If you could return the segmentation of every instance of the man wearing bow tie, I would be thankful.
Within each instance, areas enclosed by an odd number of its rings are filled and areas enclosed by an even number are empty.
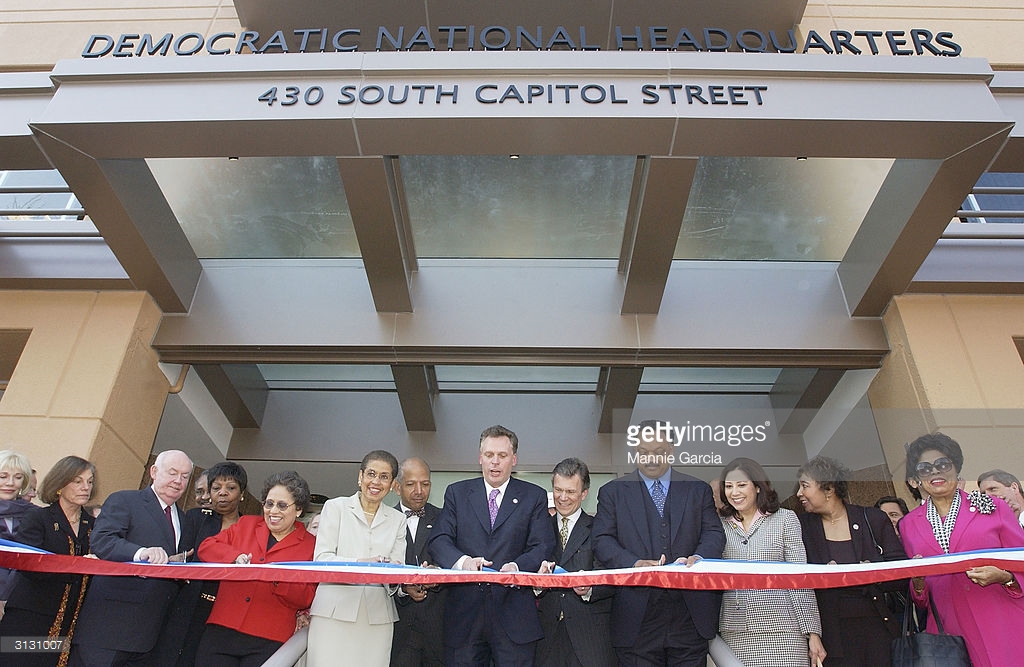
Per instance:
[[[515,433],[501,426],[493,426],[484,430],[480,437],[479,456],[483,479],[474,478],[451,484],[446,491],[444,503],[428,547],[436,564],[448,568],[471,570],[491,569],[536,572],[544,560],[550,560],[556,539],[547,510],[547,494],[540,486],[510,477],[517,460],[518,439]],[[485,667],[493,662],[498,667],[533,665],[535,643],[543,636],[531,588],[472,583],[449,586],[444,616],[447,667],[478,666]]]
[[[395,623],[391,659],[391,667],[444,667],[443,614],[446,589],[440,586],[405,585],[401,587],[395,598],[400,619]],[[407,518],[406,553],[406,564],[426,566],[429,560],[426,547],[441,509],[428,503],[431,487],[430,470],[426,462],[419,458],[409,458],[402,462],[395,485],[402,501],[395,507],[405,513]]]

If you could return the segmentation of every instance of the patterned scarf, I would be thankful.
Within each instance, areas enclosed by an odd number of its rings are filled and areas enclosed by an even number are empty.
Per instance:
[[[926,516],[933,530],[933,533],[940,547],[945,554],[949,554],[949,543],[951,534],[955,526],[956,519],[961,505],[960,493],[956,492],[952,501],[950,509],[944,521],[941,518],[931,498],[927,500]]]
[[[961,504],[961,497],[958,491],[954,497],[948,514],[944,523],[940,517],[930,497],[927,502],[926,515],[933,530],[933,534],[944,553],[948,554],[950,537],[955,525],[956,520]],[[989,515],[994,511],[995,505],[991,498],[978,490],[974,490],[967,496],[973,512],[977,511],[982,514]]]

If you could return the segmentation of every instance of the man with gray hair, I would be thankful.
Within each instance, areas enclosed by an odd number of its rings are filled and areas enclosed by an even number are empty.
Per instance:
[[[1024,496],[1022,496],[1022,488],[1020,480],[1012,474],[1000,469],[995,469],[981,474],[977,481],[980,490],[987,495],[999,498],[1005,501],[1017,516],[1019,521],[1024,529]]]
[[[179,592],[179,583],[175,580],[147,577],[94,576],[80,613],[70,658],[70,665],[84,667],[107,667],[113,665],[150,665],[158,660],[151,653],[164,627],[167,615]],[[169,450],[159,453],[150,469],[153,485],[141,490],[115,492],[106,499],[91,535],[91,551],[99,558],[119,562],[134,561],[162,564],[183,558],[178,545],[190,545],[194,540],[191,527],[175,504],[187,490],[193,463],[183,451]]]

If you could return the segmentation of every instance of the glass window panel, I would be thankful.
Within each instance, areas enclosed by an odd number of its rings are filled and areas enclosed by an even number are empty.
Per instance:
[[[1024,194],[972,194],[969,200],[973,199],[973,206],[965,205],[964,209],[987,211],[1024,211]],[[1024,173],[997,173],[993,172],[983,174],[977,183],[976,187],[1019,188],[1024,188]],[[991,216],[982,219],[976,218],[967,218],[966,222],[1013,223],[1024,223],[1024,218],[1012,217]]]
[[[596,391],[600,369],[596,367],[515,366],[449,366],[436,366],[435,373],[440,390],[471,390],[478,389],[510,391],[581,391],[592,392]]]
[[[199,258],[284,258],[359,257],[360,253],[335,157],[314,157],[279,158],[185,158],[151,159],[147,161],[170,206]]]
[[[642,377],[640,391],[654,393],[695,392],[722,393],[765,393],[771,390],[781,372],[781,368],[711,368],[689,367],[645,367]]]
[[[344,390],[382,390],[397,391],[390,366],[386,365],[305,364],[259,364],[258,367],[270,389],[321,389]]]
[[[421,257],[549,258],[618,258],[636,161],[635,156],[523,156],[516,160],[505,156],[402,156],[400,164],[417,254]]]
[[[7,187],[68,187],[58,170],[12,170],[10,171],[0,172],[0,185]]]
[[[893,162],[889,159],[702,157],[699,162],[675,252],[674,259],[812,261],[841,261]]]
[[[0,216],[0,220],[60,220],[75,219],[82,215],[81,206],[57,170],[16,170],[14,171],[0,171],[0,187],[4,188],[0,195],[0,209],[25,211],[23,214]],[[53,211],[68,210],[66,215],[55,214],[43,215],[32,212],[41,210]],[[62,188],[64,192],[31,192],[37,188]]]

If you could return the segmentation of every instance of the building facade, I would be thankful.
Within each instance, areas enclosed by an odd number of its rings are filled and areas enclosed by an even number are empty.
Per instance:
[[[398,1],[363,6],[242,0],[171,6],[137,0],[101,10],[14,1],[0,12],[0,445],[25,451],[40,471],[70,452],[97,463],[101,495],[137,484],[153,451],[184,448],[203,468],[225,457],[244,463],[253,477],[294,466],[325,496],[352,492],[359,460],[371,448],[424,457],[447,480],[477,469],[476,438],[483,427],[500,422],[521,434],[520,474],[542,478],[564,456],[580,456],[605,479],[630,468],[630,425],[655,416],[679,427],[678,465],[708,480],[735,455],[755,457],[784,483],[805,459],[822,452],[847,462],[873,493],[903,486],[903,444],[926,431],[943,430],[965,445],[965,479],[996,466],[1024,474],[1024,53],[1014,41],[1024,23],[1020,4],[879,6],[860,2],[773,2],[520,3],[504,9],[433,0],[413,9]]]

